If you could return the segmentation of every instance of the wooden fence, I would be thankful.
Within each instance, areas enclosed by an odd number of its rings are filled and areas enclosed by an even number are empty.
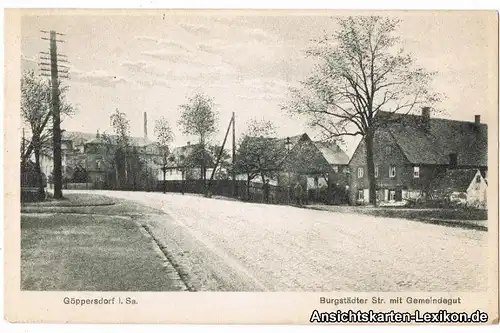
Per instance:
[[[166,182],[158,181],[155,190],[159,192],[189,193],[206,194],[205,182],[199,180],[167,180]],[[246,181],[236,181],[236,193],[235,197],[241,200],[253,202],[264,203],[265,199],[263,187],[262,183],[250,183],[247,189]],[[285,186],[276,186],[270,185],[269,203],[278,204],[295,204],[297,200],[293,187],[289,188]],[[300,199],[301,204],[315,203],[332,204],[341,204],[332,198],[340,196],[336,195],[329,196],[327,188],[320,190],[303,190]],[[211,188],[211,195],[216,195],[221,196],[232,197],[232,180],[213,180]]]

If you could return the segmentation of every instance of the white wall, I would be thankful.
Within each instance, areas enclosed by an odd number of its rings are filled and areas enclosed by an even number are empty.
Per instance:
[[[323,187],[328,187],[328,184],[324,177],[320,176],[318,178],[318,186],[316,186],[314,181],[314,177],[308,176],[307,179],[307,189],[314,189],[318,187],[320,188]]]
[[[487,185],[484,179],[481,175],[479,170],[472,181],[467,190],[467,206],[473,206],[477,208],[487,208]],[[481,178],[479,183],[475,180],[478,175]]]
[[[182,180],[182,172],[178,170],[167,170],[165,175],[165,179],[168,180]],[[161,172],[160,180],[163,180],[163,173]]]
[[[53,167],[53,159],[50,157],[43,155],[41,155],[40,158],[40,164],[41,170],[47,177],[51,174]]]

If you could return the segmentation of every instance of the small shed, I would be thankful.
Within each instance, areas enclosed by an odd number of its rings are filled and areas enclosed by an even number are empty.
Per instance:
[[[487,207],[487,183],[481,173],[478,169],[448,169],[442,178],[437,181],[435,191],[450,202],[458,205],[486,209]]]

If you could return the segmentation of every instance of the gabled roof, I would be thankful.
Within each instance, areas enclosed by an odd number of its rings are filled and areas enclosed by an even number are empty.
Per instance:
[[[336,164],[343,165],[347,165],[349,162],[349,157],[335,142],[319,141],[312,141],[306,132],[305,133],[289,137],[290,139],[290,149],[292,149],[301,141],[307,140],[312,142],[321,153],[327,162],[332,165]],[[286,138],[279,138],[277,142],[285,148],[285,144],[287,140]]]
[[[196,144],[192,144],[190,145],[186,145],[173,148],[170,155],[175,157],[176,162],[178,162],[182,159],[179,157],[183,156],[185,158],[192,152],[197,145]]]
[[[175,159],[175,165],[183,165],[183,159],[181,159],[181,155],[185,159],[193,153],[201,144],[189,144],[191,145],[186,145],[173,148],[169,156],[169,159],[172,155]],[[215,163],[217,156],[213,156],[214,148],[216,146],[211,145],[207,146],[205,151],[209,153],[206,155],[206,162],[207,167],[212,167]],[[228,157],[224,162],[230,162],[232,159],[232,157]]]
[[[73,131],[63,131],[62,135],[62,139],[65,140],[72,141],[74,146],[81,145],[87,143],[103,143],[102,139],[98,139],[96,133],[89,133]],[[141,137],[130,137],[130,145],[137,147],[142,147],[153,144],[154,142],[148,139]],[[115,140],[117,136],[115,135],[107,135],[113,140]],[[101,140],[102,142],[98,141]]]
[[[81,145],[90,140],[96,137],[96,133],[89,133],[74,131],[64,131],[63,130],[61,139],[63,140],[72,141],[73,145],[74,146]]]
[[[334,142],[327,142],[315,141],[314,144],[322,154],[329,164],[334,165],[347,165],[349,162],[349,156]]]
[[[105,144],[106,142],[100,137],[94,137],[94,138],[85,142],[85,144]]]
[[[379,130],[384,130],[391,134],[411,164],[432,164],[445,165],[449,164],[449,157],[452,153],[457,154],[457,158],[458,166],[487,166],[487,150],[488,128],[486,124],[481,124],[477,125],[473,122],[460,121],[454,120],[435,118],[430,117],[428,131],[423,124],[423,117],[418,115],[400,114],[392,114],[384,112],[379,112],[378,119],[385,119],[384,124]]]
[[[448,169],[443,176],[436,179],[435,188],[436,190],[456,192],[465,192],[479,171],[479,176],[480,174],[479,170],[475,169]]]
[[[287,137],[281,138],[276,138],[278,145],[283,149],[287,149],[287,138],[289,139],[290,146],[290,150],[297,145],[298,142],[302,140],[310,140],[310,138],[307,133],[303,133],[298,135]]]

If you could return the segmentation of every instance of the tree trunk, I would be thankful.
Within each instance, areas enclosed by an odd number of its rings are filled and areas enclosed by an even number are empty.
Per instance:
[[[126,187],[129,183],[128,178],[128,162],[127,157],[125,152],[124,157],[124,182]]]
[[[187,175],[184,170],[185,169],[181,170],[181,192],[183,196],[184,194],[185,179]]]
[[[117,163],[115,163],[115,189],[120,189],[120,179],[119,168]]]
[[[250,200],[250,177],[248,174],[247,179],[246,189],[247,191],[247,200]]]
[[[376,181],[375,177],[374,154],[373,149],[374,133],[370,129],[364,139],[365,141],[366,153],[367,171],[368,175],[369,191],[369,203],[377,206],[376,193]]]
[[[43,198],[45,193],[43,184],[43,180],[42,175],[40,163],[40,150],[38,147],[34,149],[35,159],[35,172],[37,176],[37,181],[39,189],[39,194],[41,198]]]
[[[163,168],[163,193],[166,193],[166,170],[167,169]]]
[[[263,189],[264,189],[265,182],[265,178],[263,173],[261,172],[262,188]],[[265,202],[265,194],[263,190],[262,192],[262,202]]]

